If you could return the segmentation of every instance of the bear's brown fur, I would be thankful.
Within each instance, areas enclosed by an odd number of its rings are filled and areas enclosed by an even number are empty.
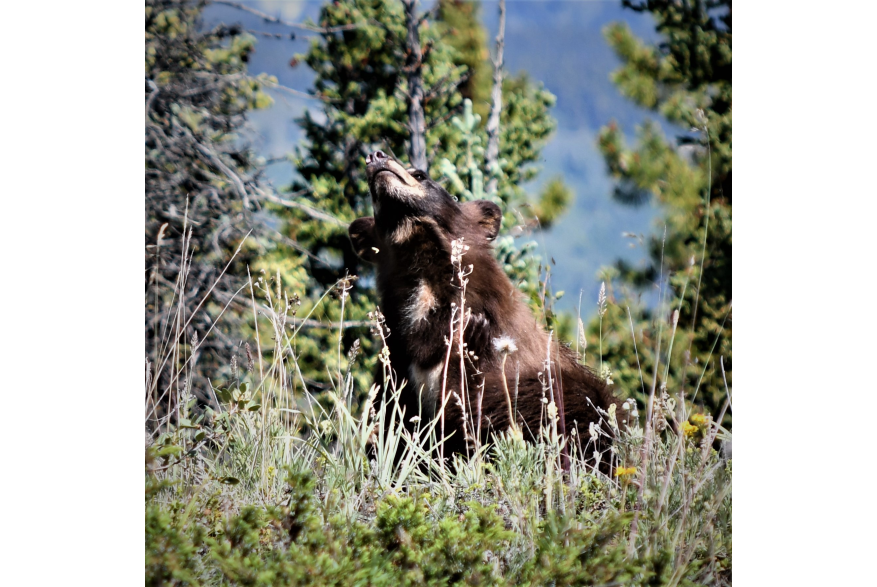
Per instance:
[[[442,391],[451,397],[445,408],[445,432],[455,432],[445,445],[444,454],[466,450],[461,405],[454,393],[466,399],[467,420],[475,422],[480,411],[483,441],[492,433],[509,429],[510,419],[503,377],[508,388],[518,424],[526,437],[532,440],[547,421],[546,408],[552,400],[559,409],[558,428],[569,434],[575,427],[582,448],[587,444],[589,424],[602,422],[604,432],[609,429],[597,408],[606,412],[616,401],[602,380],[578,363],[573,351],[551,338],[536,321],[523,298],[492,255],[492,242],[499,232],[502,216],[499,206],[487,201],[459,203],[422,171],[408,170],[379,151],[367,156],[367,174],[376,217],[359,218],[348,229],[357,254],[377,266],[377,291],[390,334],[387,340],[391,362],[399,380],[409,380],[401,398],[407,423],[412,415],[433,416],[441,405]],[[455,334],[448,361],[448,340],[453,310],[461,304],[461,286],[452,262],[452,241],[469,246],[462,255],[462,267],[469,273],[465,293],[466,320],[463,334],[466,345],[465,376],[461,375],[459,348]],[[509,338],[516,349],[507,355],[503,374],[503,349],[511,350]],[[605,450],[607,444],[602,440],[588,450]],[[463,379],[466,393],[460,394]]]

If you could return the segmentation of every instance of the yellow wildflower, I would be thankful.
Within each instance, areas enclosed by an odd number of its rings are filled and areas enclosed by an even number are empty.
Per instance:
[[[698,427],[687,422],[683,422],[681,426],[683,431],[684,435],[690,437],[694,435],[698,431]]]
[[[614,475],[617,477],[623,476],[634,475],[637,471],[636,467],[617,467]]]
[[[698,427],[702,428],[706,426],[706,417],[702,414],[695,414],[690,417],[691,422]]]

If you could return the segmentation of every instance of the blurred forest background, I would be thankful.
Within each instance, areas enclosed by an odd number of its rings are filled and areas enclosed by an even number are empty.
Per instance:
[[[663,393],[686,393],[708,412],[717,413],[731,381],[731,1],[507,2],[497,153],[491,157],[489,127],[500,21],[497,2],[382,0],[200,2],[146,0],[146,326],[148,418],[170,413],[181,386],[207,404],[216,402],[210,383],[242,379],[242,373],[259,371],[263,352],[284,352],[267,322],[288,318],[299,372],[289,375],[313,392],[333,386],[333,373],[353,371],[362,392],[368,389],[375,351],[367,325],[375,303],[371,269],[355,258],[345,228],[351,220],[371,213],[362,157],[379,147],[408,162],[411,151],[409,109],[413,95],[422,95],[428,173],[461,199],[490,197],[506,211],[496,254],[538,314],[568,342],[578,341],[586,362],[614,382],[620,396],[643,400],[654,386]],[[411,22],[417,30],[419,46],[411,49]],[[266,317],[266,324],[253,324],[254,313]]]

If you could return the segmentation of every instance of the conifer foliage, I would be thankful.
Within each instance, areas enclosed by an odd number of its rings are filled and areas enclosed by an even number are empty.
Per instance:
[[[277,81],[267,76],[249,76],[246,65],[256,40],[236,26],[221,25],[204,31],[198,22],[205,3],[188,0],[147,0],[145,8],[145,129],[146,351],[154,399],[172,397],[167,388],[189,378],[179,374],[184,367],[202,401],[209,397],[208,377],[217,377],[239,351],[241,316],[237,305],[221,311],[246,278],[246,264],[265,235],[253,216],[259,209],[260,162],[237,138],[248,111],[269,106],[272,101],[262,88]],[[252,228],[251,235],[224,275],[222,270]],[[193,312],[205,300],[200,312]],[[161,414],[168,406],[155,410]]]
[[[297,121],[304,133],[304,141],[291,157],[298,175],[282,199],[290,203],[274,209],[283,222],[282,233],[305,250],[305,254],[281,245],[265,266],[272,276],[278,267],[289,291],[304,291],[302,312],[314,310],[314,317],[336,326],[341,323],[340,303],[316,302],[327,288],[351,288],[345,293],[344,322],[353,327],[346,330],[343,345],[347,349],[366,332],[367,313],[376,305],[370,288],[372,269],[356,257],[347,235],[347,224],[358,217],[372,215],[364,162],[365,154],[379,148],[407,162],[411,132],[409,121],[408,44],[404,4],[396,0],[340,0],[323,5],[317,25],[328,31],[318,36],[301,60],[315,72],[313,93],[322,103]],[[427,164],[432,178],[442,181],[453,195],[463,199],[475,176],[487,174],[482,153],[486,140],[483,122],[469,110],[470,127],[464,128],[451,121],[464,118],[464,100],[473,76],[471,54],[461,54],[450,40],[460,31],[428,12],[418,12]],[[536,175],[539,153],[556,126],[549,113],[555,97],[521,75],[505,79],[501,127],[498,190],[492,197],[507,210],[506,229],[520,222],[531,208],[521,204],[537,201],[519,186]],[[299,362],[312,385],[330,385],[326,372],[336,370],[335,356],[326,357],[324,349],[337,343],[337,329],[310,329],[307,340],[300,339]],[[461,185],[453,183],[438,163],[447,161]],[[554,199],[548,208],[555,217],[563,210]],[[444,14],[454,14],[455,4],[445,3]],[[357,370],[365,384],[369,378],[367,368]],[[539,279],[530,279],[525,285],[536,287]],[[364,339],[361,346],[368,356],[369,344]],[[490,67],[486,61],[476,62],[476,67]],[[514,254],[514,246],[506,247],[508,256]],[[347,275],[355,275],[360,279],[348,282]],[[302,272],[289,271],[295,263]]]
[[[614,122],[601,130],[600,148],[617,183],[613,197],[625,205],[638,205],[654,197],[664,210],[661,229],[646,241],[650,258],[644,268],[621,263],[606,271],[610,302],[590,326],[590,337],[596,339],[602,329],[602,362],[617,370],[612,376],[617,385],[645,399],[653,387],[675,396],[680,392],[714,414],[720,410],[731,382],[731,0],[678,2],[667,0],[623,1],[624,7],[653,15],[662,40],[656,45],[644,44],[623,24],[613,24],[604,31],[607,39],[624,64],[614,74],[615,83],[626,97],[656,112],[682,129],[675,141],[666,139],[655,122],[638,129],[638,142],[632,149],[625,144],[623,132]],[[641,301],[642,293],[659,291],[659,305],[648,309]],[[724,423],[730,425],[730,410]]]

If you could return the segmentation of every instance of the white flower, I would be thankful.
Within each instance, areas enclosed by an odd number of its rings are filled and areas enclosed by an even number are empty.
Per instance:
[[[616,416],[616,404],[610,404],[608,409],[609,417],[609,423],[613,429],[617,429],[618,427]]]
[[[595,440],[597,439],[599,434],[597,430],[594,422],[589,423],[589,434],[591,438]]]
[[[421,420],[420,416],[413,416],[409,421],[412,423],[416,423],[421,421]]]
[[[511,354],[517,351],[517,347],[514,339],[506,335],[501,336],[501,337],[493,339],[493,346],[496,351],[501,354]]]

